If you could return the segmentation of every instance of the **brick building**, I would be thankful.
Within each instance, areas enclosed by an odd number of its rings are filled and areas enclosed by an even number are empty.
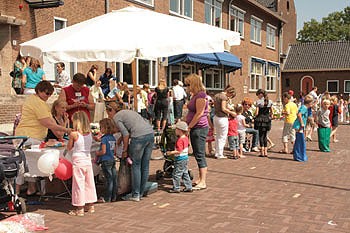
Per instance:
[[[62,6],[59,0],[45,0],[44,2],[52,4],[58,3],[56,7],[38,8],[38,5],[28,4],[29,1],[21,0],[17,2],[10,0],[1,0],[0,5],[0,64],[1,71],[0,78],[0,95],[11,95],[11,81],[8,74],[12,69],[13,63],[19,50],[19,44],[29,40],[114,10],[123,8],[131,4],[135,6],[196,21],[201,22],[236,31],[241,32],[241,46],[232,46],[230,52],[237,56],[242,62],[242,69],[227,74],[219,67],[199,70],[197,64],[181,64],[169,66],[163,66],[157,61],[137,60],[138,69],[137,80],[139,85],[148,82],[153,86],[157,85],[158,80],[161,76],[167,78],[170,84],[172,77],[184,78],[188,73],[197,72],[201,74],[208,89],[215,92],[221,90],[226,84],[230,83],[237,87],[237,102],[245,96],[255,99],[255,93],[258,88],[267,89],[272,100],[279,100],[280,94],[280,68],[286,53],[289,43],[294,43],[296,35],[296,14],[293,0],[173,0],[89,0],[83,1],[65,0]],[[131,68],[129,64],[99,62],[98,75],[102,74],[106,66],[111,67],[119,78],[131,84]],[[92,63],[66,63],[66,69],[71,75],[76,72],[86,73]],[[49,80],[55,80],[55,66],[44,60],[43,67]],[[22,99],[15,102],[7,102],[2,104],[13,106],[14,111],[18,112]],[[0,105],[0,122],[12,120],[12,117],[2,117],[6,108]],[[119,30],[112,27],[110,30]],[[104,36],[108,36],[108,30]]]
[[[282,91],[287,91],[291,89],[295,91],[295,93],[302,92],[306,94],[310,92],[313,86],[318,86],[318,92],[321,93],[327,90],[332,94],[344,94],[348,96],[350,92],[350,41],[335,41],[333,42],[315,42],[294,44],[290,45],[289,51],[282,73]]]

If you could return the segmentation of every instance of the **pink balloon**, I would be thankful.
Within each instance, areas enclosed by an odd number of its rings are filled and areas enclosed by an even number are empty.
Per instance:
[[[59,161],[58,165],[54,172],[55,176],[60,179],[63,180],[67,180],[71,178],[72,176],[72,166],[71,162],[63,158],[60,158]]]

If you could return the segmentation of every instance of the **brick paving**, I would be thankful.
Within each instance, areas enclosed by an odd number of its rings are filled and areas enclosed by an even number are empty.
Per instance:
[[[45,221],[50,233],[67,232],[151,232],[155,233],[160,232],[269,232],[350,232],[350,155],[348,147],[350,140],[349,132],[350,125],[341,125],[338,130],[338,138],[340,142],[331,144],[332,153],[319,153],[315,132],[313,137],[314,141],[308,143],[308,151],[309,161],[305,163],[296,162],[292,160],[292,155],[287,155],[276,153],[283,148],[279,138],[282,132],[283,122],[275,121],[270,136],[276,145],[269,154],[270,158],[263,158],[257,157],[257,153],[248,153],[246,157],[238,160],[216,160],[212,158],[208,158],[208,189],[191,193],[171,194],[166,192],[171,186],[171,178],[165,178],[159,181],[159,190],[137,203],[121,201],[105,204],[96,204],[96,214],[88,214],[83,217],[72,217],[67,215],[67,211],[71,208],[69,201],[50,199],[42,205],[28,205],[29,211],[45,215]],[[150,180],[155,180],[155,173],[157,169],[162,169],[163,160],[151,160]],[[190,157],[190,166],[197,176],[195,159]]]

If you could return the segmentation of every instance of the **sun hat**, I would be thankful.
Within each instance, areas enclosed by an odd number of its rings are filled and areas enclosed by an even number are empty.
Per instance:
[[[175,127],[178,129],[185,131],[188,131],[188,127],[187,123],[183,121],[178,121],[180,122],[176,123]]]

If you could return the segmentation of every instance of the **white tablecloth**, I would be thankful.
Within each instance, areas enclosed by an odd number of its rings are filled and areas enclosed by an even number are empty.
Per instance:
[[[46,177],[49,175],[44,173],[43,173],[39,170],[37,166],[37,162],[41,155],[42,155],[48,150],[58,150],[59,152],[60,158],[65,158],[70,161],[71,161],[71,152],[65,153],[65,147],[62,147],[58,148],[53,148],[33,149],[28,149],[24,151],[29,171],[23,175],[26,177]],[[99,143],[93,143],[91,150],[91,157],[94,158],[95,156],[95,151],[99,150]]]

